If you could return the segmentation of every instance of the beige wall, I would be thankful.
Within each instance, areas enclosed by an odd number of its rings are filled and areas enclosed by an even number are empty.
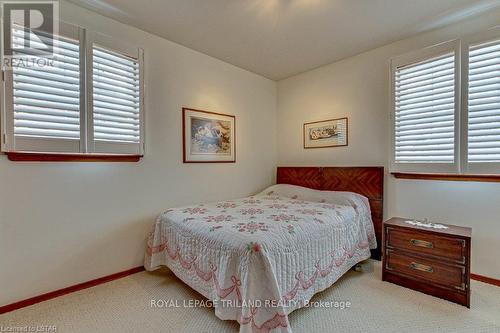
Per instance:
[[[145,51],[146,103],[146,155],[140,163],[122,164],[96,163],[10,163],[4,155],[0,157],[0,306],[71,285],[141,265],[145,246],[145,238],[155,217],[169,207],[196,202],[245,196],[261,190],[272,183],[276,161],[276,83],[261,77],[134,28],[116,22],[67,3],[62,3],[62,20],[75,23],[142,47]],[[181,106],[186,106],[236,115],[237,133],[237,164],[182,164]]]
[[[278,82],[278,165],[377,165],[388,166],[390,143],[389,62],[390,58],[409,51],[485,29],[500,23],[500,10],[449,27],[390,44]],[[396,216],[425,218],[473,227],[472,271],[476,273],[500,279],[500,264],[496,254],[500,253],[500,184],[482,183],[396,180],[386,174],[385,217]],[[349,116],[349,147],[304,150],[302,146],[302,124],[306,122],[345,116]]]

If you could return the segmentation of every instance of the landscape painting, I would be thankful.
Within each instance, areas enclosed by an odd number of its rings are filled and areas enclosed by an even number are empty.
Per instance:
[[[199,110],[183,108],[184,150],[184,163],[211,162],[235,162],[235,139],[234,135],[235,131],[235,118],[234,116]]]
[[[340,118],[334,119],[307,123],[304,124],[303,140],[305,149],[312,148],[322,148],[327,147],[348,146],[348,122],[347,118]]]

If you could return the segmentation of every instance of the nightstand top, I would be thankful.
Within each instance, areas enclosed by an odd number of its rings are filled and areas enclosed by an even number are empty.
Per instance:
[[[384,222],[384,225],[389,226],[393,226],[411,229],[433,233],[446,235],[457,236],[467,238],[471,238],[472,230],[471,228],[458,226],[437,222],[434,223],[439,224],[449,227],[445,229],[439,229],[435,228],[418,226],[407,223],[405,222],[414,220],[409,218],[394,217]]]

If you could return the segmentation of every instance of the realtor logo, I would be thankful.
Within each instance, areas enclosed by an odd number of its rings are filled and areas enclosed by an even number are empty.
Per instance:
[[[52,57],[54,54],[55,46],[58,33],[58,16],[59,12],[58,1],[4,1],[1,3],[3,18],[3,57],[8,58],[37,57]]]

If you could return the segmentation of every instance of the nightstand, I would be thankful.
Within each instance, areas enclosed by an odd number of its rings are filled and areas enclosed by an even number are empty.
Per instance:
[[[440,224],[446,228],[434,228],[423,226],[413,225],[406,222],[413,220],[402,218],[392,218],[384,223],[383,230],[383,242],[382,279],[399,285],[470,307],[470,274],[471,228]]]

